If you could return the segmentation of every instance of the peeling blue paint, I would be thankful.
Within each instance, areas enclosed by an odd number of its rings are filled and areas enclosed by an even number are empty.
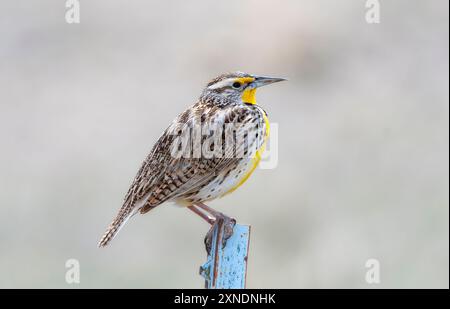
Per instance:
[[[200,269],[200,273],[206,280],[205,287],[211,289],[241,289],[245,288],[247,265],[247,259],[249,247],[250,226],[236,224],[233,230],[233,234],[228,240],[224,249],[221,244],[216,249],[216,243],[222,244],[222,241],[217,242],[218,232],[219,227],[216,224],[213,234],[213,238],[211,250],[206,262]]]

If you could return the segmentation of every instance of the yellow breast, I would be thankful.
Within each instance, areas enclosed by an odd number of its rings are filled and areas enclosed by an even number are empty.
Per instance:
[[[254,156],[251,160],[251,165],[249,169],[247,171],[238,181],[238,183],[229,190],[222,195],[223,196],[230,193],[234,191],[247,181],[247,180],[252,174],[258,165],[261,160],[262,154],[264,151],[266,147],[267,139],[269,138],[270,132],[270,124],[267,116],[264,111],[263,113],[263,117],[265,124],[265,134],[264,141],[260,148],[256,151]]]

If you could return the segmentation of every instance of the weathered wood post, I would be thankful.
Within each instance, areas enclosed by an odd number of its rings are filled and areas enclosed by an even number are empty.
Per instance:
[[[224,225],[222,220],[217,220],[212,229],[212,238],[211,249],[208,255],[206,263],[200,267],[200,273],[205,279],[205,287],[209,289],[244,289],[246,285],[247,261],[248,257],[250,234],[250,226],[246,225],[235,224],[233,228],[233,234],[226,242],[225,246],[223,246]]]

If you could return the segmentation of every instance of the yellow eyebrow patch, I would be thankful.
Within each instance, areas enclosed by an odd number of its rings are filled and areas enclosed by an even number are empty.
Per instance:
[[[250,83],[254,81],[256,79],[252,77],[240,77],[242,78],[238,78],[237,77],[236,82],[245,83]]]

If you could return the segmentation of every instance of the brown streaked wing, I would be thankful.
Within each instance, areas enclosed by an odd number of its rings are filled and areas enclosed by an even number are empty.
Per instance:
[[[173,140],[173,134],[178,127],[175,122],[167,129],[158,141],[137,176],[135,182],[132,187],[139,188],[137,200],[147,195],[148,192],[152,192],[147,201],[140,211],[144,213],[166,201],[200,189],[204,185],[210,182],[219,172],[237,164],[242,158],[229,157],[215,158],[208,159],[204,158],[175,158],[171,156],[170,150]],[[217,109],[207,116],[207,120],[215,117],[218,126],[222,125],[226,122],[230,122],[237,121],[245,123],[251,123],[254,115],[247,110],[237,106],[224,109]],[[190,117],[185,124],[190,125],[200,123],[199,117]],[[226,154],[232,154],[234,150],[226,148],[225,141],[222,141],[224,150]],[[150,177],[141,177],[140,174],[150,175]],[[218,113],[223,113],[220,115],[215,115]]]

